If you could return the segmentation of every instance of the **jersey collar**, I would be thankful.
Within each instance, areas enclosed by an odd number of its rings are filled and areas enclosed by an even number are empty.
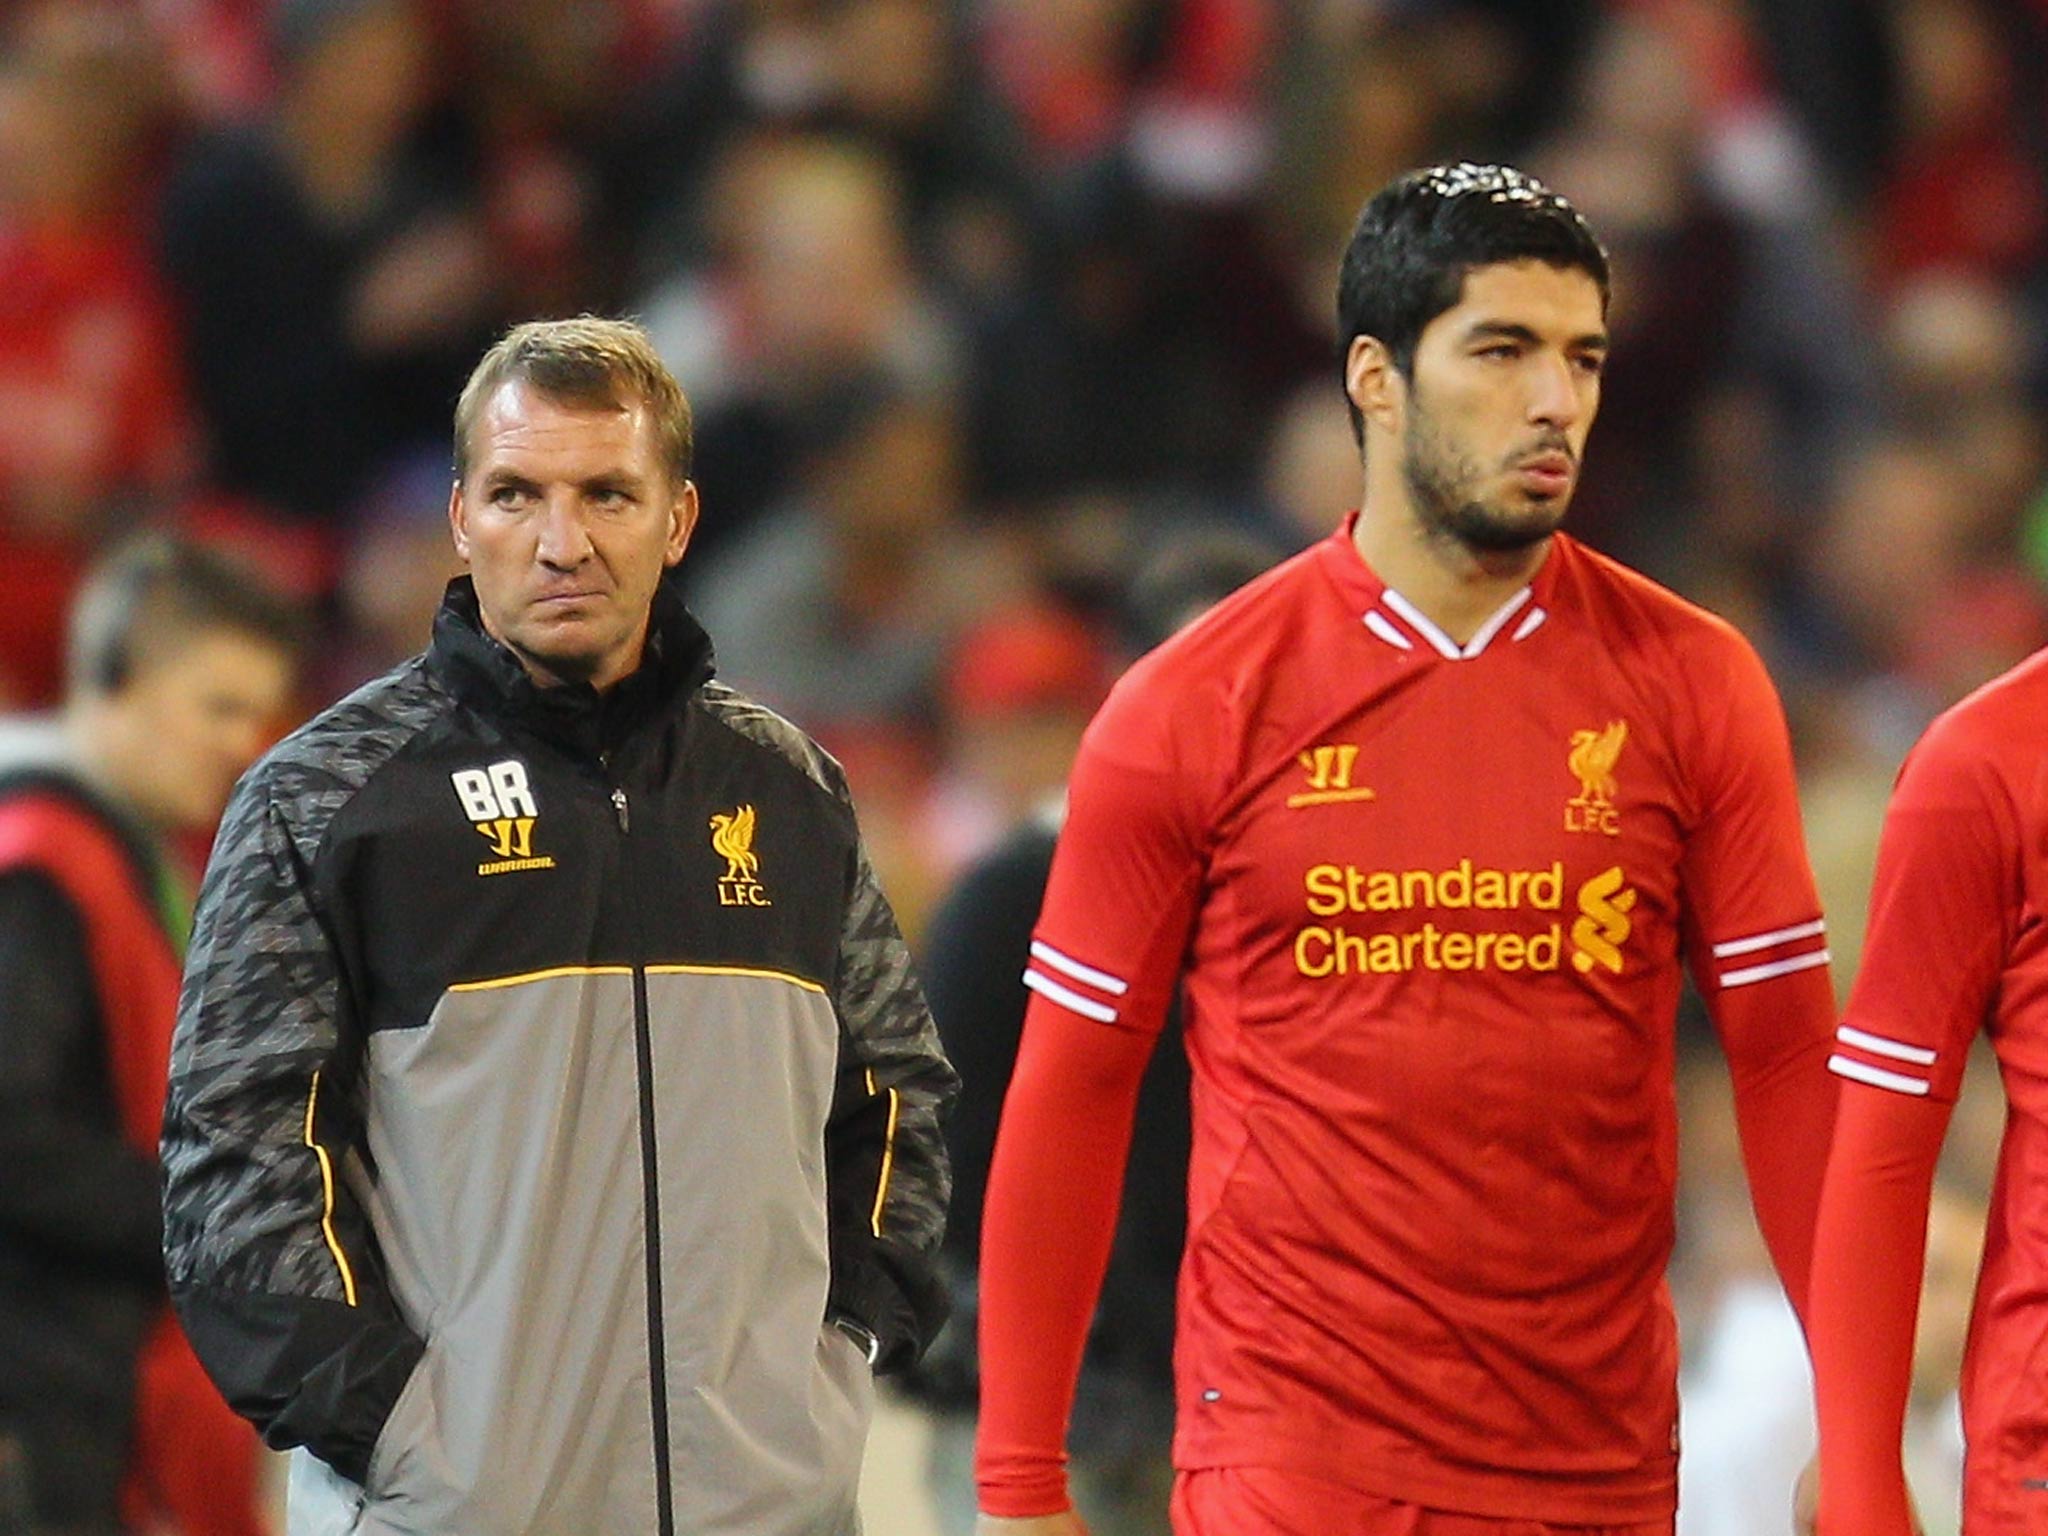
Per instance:
[[[1358,514],[1355,510],[1347,515],[1337,530],[1317,547],[1320,558],[1344,600],[1359,616],[1364,627],[1378,642],[1405,653],[1432,653],[1447,660],[1470,660],[1482,654],[1505,633],[1509,644],[1525,641],[1543,626],[1550,614],[1549,595],[1556,587],[1558,566],[1568,542],[1565,535],[1554,535],[1551,552],[1528,585],[1515,592],[1461,647],[1407,598],[1383,582],[1361,556],[1352,537]]]

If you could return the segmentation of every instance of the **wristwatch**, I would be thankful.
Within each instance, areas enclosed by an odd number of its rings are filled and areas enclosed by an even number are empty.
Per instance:
[[[881,1350],[881,1341],[873,1332],[853,1319],[843,1316],[831,1318],[832,1325],[852,1340],[861,1350],[868,1364],[872,1367],[877,1363]]]

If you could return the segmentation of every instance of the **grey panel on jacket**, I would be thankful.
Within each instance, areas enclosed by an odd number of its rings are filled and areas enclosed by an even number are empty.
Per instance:
[[[791,982],[757,977],[662,974],[658,967],[647,979],[654,1038],[654,1095],[661,1136],[661,1218],[676,1530],[721,1535],[801,1536],[844,1529],[852,1519],[873,1391],[869,1367],[849,1339],[824,1323],[828,1279],[824,1132],[837,1068],[838,1030],[825,996]]]
[[[643,1195],[631,973],[616,967],[453,989],[422,1028],[380,1031],[369,1041],[369,1145],[383,1180],[358,1192],[371,1212],[401,1312],[427,1342],[426,1354],[384,1428],[364,1491],[317,1466],[294,1469],[292,1536],[576,1536],[657,1529],[650,1401]],[[826,997],[793,979],[657,966],[647,974],[663,1261],[663,1311],[676,1531],[700,1536],[836,1536],[854,1531],[859,1466],[873,1397],[869,1369],[849,1340],[824,1323],[828,1270],[823,1142],[838,1056],[838,1028]]]

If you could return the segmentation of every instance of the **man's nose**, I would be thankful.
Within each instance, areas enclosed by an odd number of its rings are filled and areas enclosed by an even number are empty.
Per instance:
[[[1544,356],[1533,370],[1532,392],[1529,404],[1529,416],[1533,423],[1565,430],[1576,423],[1583,409],[1578,386],[1579,379],[1571,358]]]
[[[537,557],[542,563],[561,569],[572,569],[589,557],[592,547],[582,510],[572,496],[550,497],[541,514]]]

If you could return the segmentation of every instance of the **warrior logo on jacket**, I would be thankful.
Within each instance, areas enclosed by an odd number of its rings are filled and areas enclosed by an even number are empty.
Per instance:
[[[758,880],[759,857],[753,850],[757,814],[753,805],[737,806],[732,812],[714,814],[709,821],[712,849],[726,861],[726,873],[718,882],[720,904],[766,907],[773,905]]]
[[[524,762],[511,758],[480,769],[457,770],[450,777],[467,816],[490,845],[494,858],[477,864],[478,875],[493,875],[517,871],[555,868],[555,862],[550,855],[532,853],[532,833],[539,814]]]

